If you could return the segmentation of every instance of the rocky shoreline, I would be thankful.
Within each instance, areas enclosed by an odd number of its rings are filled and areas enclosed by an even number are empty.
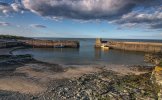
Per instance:
[[[45,92],[34,95],[29,94],[25,94],[17,92],[5,91],[0,91],[1,96],[0,97],[1,99],[6,100],[16,100],[65,100],[95,100],[93,99],[102,100],[118,100],[116,99],[124,100],[128,100],[133,99],[131,100],[137,99],[137,100],[141,99],[150,100],[156,100],[157,98],[157,92],[158,88],[153,85],[148,77],[152,76],[150,75],[152,74],[148,73],[137,76],[132,75],[128,76],[116,76],[116,73],[110,71],[106,71],[101,73],[87,74],[82,76],[78,78],[70,79],[64,79],[51,81],[49,85],[47,90]]]
[[[75,100],[95,100],[93,99],[102,100],[115,100],[119,99],[121,100],[140,99],[146,99],[144,100],[153,99],[157,99],[157,96],[156,89],[147,77],[150,77],[151,75],[152,74],[148,73],[136,76],[135,75],[121,76],[115,75],[118,74],[111,71],[102,71],[104,72],[91,74],[84,75],[78,78],[71,80],[64,80],[64,82],[61,81],[53,82],[52,83],[49,91],[45,92],[46,93],[42,95],[37,97],[38,99],[40,98],[44,98],[47,100],[55,99],[58,100],[64,99]]]
[[[117,65],[72,65],[62,66],[58,64],[51,64],[35,60],[31,55],[11,55],[13,54],[8,55],[4,54],[5,55],[0,55],[0,99],[5,100],[95,100],[137,100],[142,100],[140,99],[149,100],[157,100],[159,96],[159,85],[154,84],[152,81],[152,72],[155,66],[145,66],[135,65],[133,66]]]
[[[0,73],[1,73],[0,84],[0,99],[5,100],[44,100],[95,100],[93,99],[102,100],[115,100],[119,99],[123,100],[138,99],[151,99],[155,100],[158,98],[157,93],[157,87],[152,83],[150,79],[153,67],[150,67],[132,66],[130,68],[122,66],[116,67],[112,65],[110,66],[95,66],[92,68],[93,64],[89,67],[79,67],[63,68],[62,66],[55,64],[51,64],[40,62],[35,60],[29,55],[22,55],[12,56],[3,55],[1,58],[5,58],[5,56],[9,60],[6,62],[1,62],[0,64],[1,68]],[[115,70],[119,68],[124,69],[123,73],[119,73]],[[6,85],[6,84],[12,82],[16,82],[14,83]],[[9,73],[5,74],[3,73],[8,71]],[[24,90],[28,88],[28,91]],[[5,66],[11,67],[9,68]]]
[[[149,53],[151,54],[146,54],[144,57],[146,62],[149,62],[157,65],[161,63],[159,62],[162,62],[162,53]]]

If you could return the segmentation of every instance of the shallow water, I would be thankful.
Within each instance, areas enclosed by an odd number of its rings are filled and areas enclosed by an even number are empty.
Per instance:
[[[141,64],[142,65],[146,64],[144,61],[144,53],[140,52],[135,52],[116,50],[108,50],[98,49],[94,48],[95,39],[74,39],[80,41],[80,47],[79,49],[75,48],[38,48],[24,49],[18,50],[13,52],[13,54],[31,54],[38,60],[44,61],[46,62],[63,64],[70,65],[95,64],[114,64],[133,65],[137,65]]]

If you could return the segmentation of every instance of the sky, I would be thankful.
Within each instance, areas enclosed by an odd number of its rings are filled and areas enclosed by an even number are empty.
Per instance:
[[[31,37],[51,37],[72,38],[110,38],[133,39],[162,39],[162,0],[0,0],[0,34],[15,35]]]

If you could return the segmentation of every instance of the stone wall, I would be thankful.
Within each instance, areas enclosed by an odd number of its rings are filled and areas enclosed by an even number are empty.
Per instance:
[[[162,52],[162,43],[158,43],[144,42],[119,42],[109,41],[111,42],[107,42],[109,43],[107,44],[110,48],[115,49],[127,50],[132,51],[136,51],[151,52]]]
[[[72,41],[68,40],[58,41],[46,40],[42,40],[33,39],[29,40],[21,40],[21,43],[22,41],[25,45],[29,46],[42,48],[46,47],[51,48],[63,47],[74,48],[79,48],[79,46],[80,46],[78,41]]]

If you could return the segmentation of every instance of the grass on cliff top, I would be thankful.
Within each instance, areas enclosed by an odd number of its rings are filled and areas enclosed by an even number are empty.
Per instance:
[[[159,64],[160,67],[162,67],[162,60]]]
[[[0,35],[0,39],[28,39],[25,37],[12,35]]]

